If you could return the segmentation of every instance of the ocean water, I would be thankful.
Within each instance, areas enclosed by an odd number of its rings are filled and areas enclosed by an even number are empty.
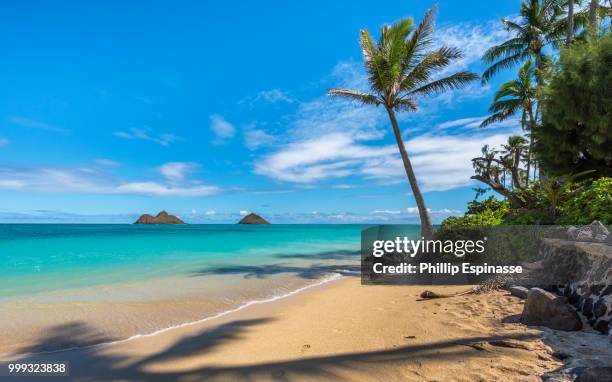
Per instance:
[[[0,354],[46,351],[129,339],[211,319],[257,303],[265,303],[338,278],[342,275],[358,275],[361,225],[182,225],[178,226],[136,225],[54,225],[0,224],[0,334]],[[414,225],[414,235],[418,235],[419,227]]]
[[[360,225],[179,225],[51,225],[5,224],[0,226],[0,299],[37,293],[120,283],[133,282],[163,277],[198,274],[203,275],[238,275],[260,277],[266,274],[295,273],[314,277],[326,270],[325,266],[315,266],[335,259],[338,266],[345,262],[354,266],[360,244]]]

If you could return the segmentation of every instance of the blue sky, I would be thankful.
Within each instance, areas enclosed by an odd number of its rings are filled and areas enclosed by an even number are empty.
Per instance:
[[[433,3],[439,4],[436,43],[462,47],[466,56],[448,70],[484,70],[480,58],[485,49],[507,38],[499,19],[517,14],[519,1],[390,1],[379,3],[352,1],[269,1],[229,3],[214,2],[17,2],[1,4],[0,43],[3,53],[0,72],[0,222],[128,222],[141,213],[167,210],[191,222],[235,222],[244,212],[255,211],[275,222],[416,222],[418,215],[384,111],[324,97],[326,88],[340,86],[366,89],[357,35],[365,27],[376,36],[381,25],[409,15],[418,20]],[[434,221],[464,211],[466,202],[473,198],[470,157],[476,156],[484,143],[499,144],[519,126],[516,120],[481,130],[475,126],[484,117],[494,89],[513,74],[508,71],[483,88],[478,82],[466,89],[422,100],[418,112],[400,116],[400,125]]]

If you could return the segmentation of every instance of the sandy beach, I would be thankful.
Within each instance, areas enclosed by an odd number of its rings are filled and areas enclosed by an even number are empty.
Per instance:
[[[308,381],[339,380],[364,381],[469,381],[486,380],[509,381],[539,381],[542,374],[561,368],[564,364],[552,355],[561,348],[571,359],[579,357],[582,365],[601,365],[611,358],[608,338],[588,331],[566,333],[537,328],[529,328],[515,322],[522,309],[522,301],[502,291],[443,299],[419,301],[420,286],[362,286],[358,278],[346,277],[273,302],[255,304],[215,319],[113,344],[35,355],[4,358],[52,361],[70,361],[71,380],[125,380],[138,381],[153,380],[210,381],[263,380]],[[34,347],[53,345],[67,336],[77,337],[85,344],[99,336],[95,327],[82,322],[67,322],[50,331]],[[451,292],[461,290],[466,287],[436,287],[436,291]]]

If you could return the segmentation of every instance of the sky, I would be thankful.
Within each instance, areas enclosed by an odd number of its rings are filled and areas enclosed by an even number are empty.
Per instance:
[[[385,110],[326,97],[325,91],[332,86],[368,90],[358,43],[359,29],[366,28],[377,38],[382,25],[410,15],[417,23],[428,8],[438,3],[435,45],[458,46],[465,54],[442,74],[465,69],[480,73],[486,68],[480,59],[485,49],[508,38],[500,19],[517,15],[520,1],[387,1],[380,3],[351,0],[297,2],[260,0],[256,2],[164,1],[130,2],[35,1],[5,2],[0,6],[0,166],[0,222],[126,223],[142,213],[156,213],[163,209],[191,223],[234,223],[244,214],[254,211],[276,223],[339,223],[418,222],[418,216]],[[482,144],[499,145],[520,128],[517,119],[479,129],[495,89],[514,74],[508,70],[483,87],[479,81],[462,90],[420,99],[418,112],[399,114],[399,121],[415,171],[434,222],[465,212],[466,203],[474,198],[471,159],[479,154]]]

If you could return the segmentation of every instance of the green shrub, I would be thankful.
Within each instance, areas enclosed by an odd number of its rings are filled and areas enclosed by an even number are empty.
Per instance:
[[[560,206],[560,217],[557,222],[559,224],[589,224],[594,220],[598,220],[604,224],[608,225],[612,224],[612,178],[608,177],[604,177],[593,182],[587,189],[576,196],[568,200]]]
[[[489,226],[498,225],[503,222],[503,218],[507,213],[509,209],[509,203],[506,201],[500,201],[492,196],[480,202],[475,200],[468,203],[468,210],[463,217],[450,217],[444,220],[441,224],[441,229],[447,228]]]

